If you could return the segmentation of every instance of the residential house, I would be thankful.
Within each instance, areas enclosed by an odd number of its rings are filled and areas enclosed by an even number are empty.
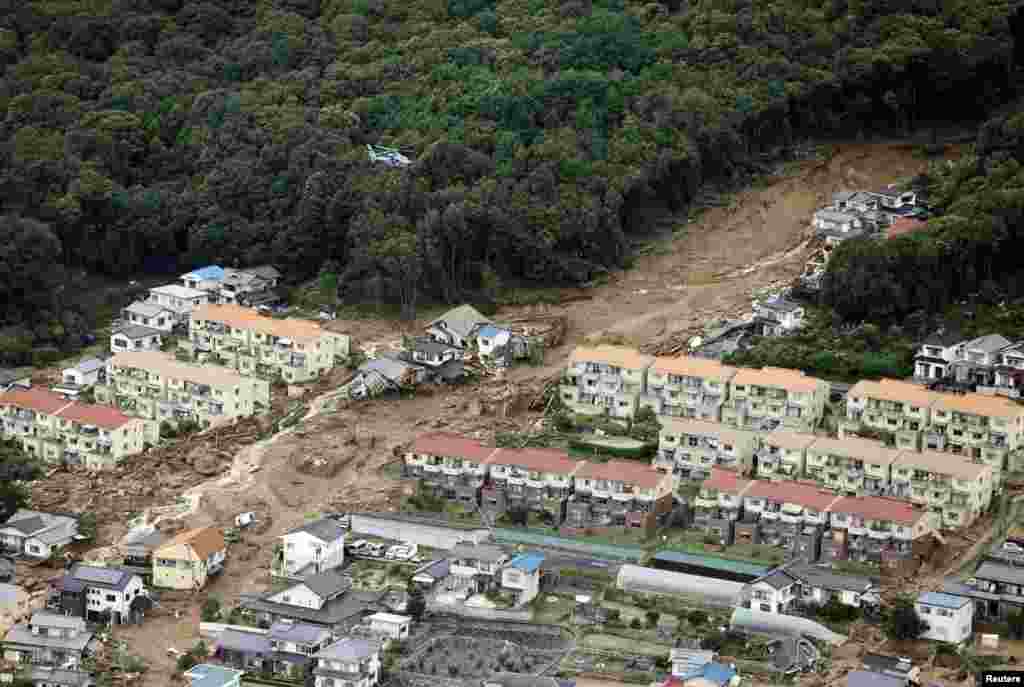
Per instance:
[[[165,333],[171,332],[179,320],[178,313],[165,306],[155,302],[145,301],[137,301],[122,310],[122,316],[121,323],[125,325],[133,325],[145,327]]]
[[[920,674],[920,668],[914,666],[912,661],[907,657],[900,657],[868,652],[862,659],[862,666],[865,670],[890,676],[907,682],[918,683]]]
[[[868,193],[879,201],[879,208],[884,211],[899,211],[907,209],[915,208],[917,204],[917,197],[915,192],[908,190],[904,191],[896,188],[894,184],[887,187],[868,192]],[[903,213],[897,213],[899,217]]]
[[[891,448],[879,441],[852,437],[836,438],[819,437],[807,448],[806,477],[824,487],[848,494],[886,495],[891,482],[891,467],[901,454],[899,450]]]
[[[453,309],[428,324],[426,332],[431,338],[440,343],[464,349],[474,337],[478,329],[484,325],[494,323],[470,305],[464,304]]]
[[[271,624],[284,619],[325,627],[333,632],[343,632],[359,624],[365,616],[384,609],[382,603],[383,593],[352,591],[352,579],[337,569],[333,568],[293,584],[282,590],[266,592],[261,594],[239,594],[240,606],[261,622]]]
[[[673,499],[672,476],[661,472],[648,465],[628,460],[613,460],[606,463],[585,463],[574,475],[574,497],[567,507],[567,525],[572,528],[620,526],[639,528],[652,531],[672,509]]]
[[[20,373],[10,369],[4,368],[0,368],[0,392],[5,392],[16,388],[28,389],[32,386],[30,373]]]
[[[517,554],[501,571],[501,589],[515,594],[515,606],[522,606],[537,597],[540,587],[541,567],[545,557],[543,553],[535,552]]]
[[[325,517],[304,524],[280,536],[280,557],[275,555],[271,571],[273,575],[295,580],[300,580],[310,575],[316,575],[326,570],[341,567],[344,562],[344,548],[346,537],[346,530],[339,521],[333,518]]]
[[[163,421],[173,425],[184,420],[191,420],[203,427],[228,420],[255,415],[270,408],[270,383],[264,379],[241,375],[231,370],[216,366],[185,363],[168,354],[152,351],[116,354],[108,363],[107,372],[108,383],[95,389],[96,401],[114,406],[130,415],[148,420],[146,440],[154,444],[159,441],[159,426]]]
[[[114,567],[101,567],[77,563],[54,584],[55,599],[64,615],[80,617],[90,622],[108,622],[115,624],[139,622],[151,604],[141,576],[130,571]]]
[[[277,300],[274,291],[281,275],[275,268],[267,266],[260,268],[241,269],[225,268],[218,293],[218,303],[223,304],[255,305],[262,304],[268,294],[272,294],[271,300]],[[255,304],[254,299],[260,300]]]
[[[858,575],[836,573],[827,568],[810,565],[790,565],[785,571],[799,581],[800,587],[798,598],[799,604],[821,606],[833,601],[856,608],[867,607],[877,607],[880,601],[880,580]]]
[[[210,302],[219,302],[219,290],[224,277],[225,270],[219,266],[212,265],[194,270],[179,277],[181,285],[189,289],[210,292],[217,295]]]
[[[756,461],[755,474],[759,479],[798,479],[806,475],[807,451],[816,439],[815,435],[787,431],[777,430],[759,435],[759,445],[755,452]]]
[[[474,507],[479,503],[481,490],[487,477],[488,460],[498,452],[498,448],[485,446],[479,442],[450,432],[432,432],[419,437],[413,442],[404,456],[403,473],[406,478],[421,480],[422,487],[434,494]]]
[[[300,680],[306,675],[314,654],[330,644],[332,637],[331,631],[324,627],[288,620],[280,620],[265,630],[227,626],[217,639],[214,656],[228,666],[250,672],[267,673],[278,679]]]
[[[781,427],[792,431],[811,432],[822,419],[825,405],[829,396],[829,384],[821,380],[808,376],[801,371],[770,367],[760,369],[740,368],[730,382],[729,399],[722,411],[722,422],[738,427],[759,430]]]
[[[878,209],[879,203],[879,199],[869,192],[863,191],[841,191],[833,194],[833,198],[832,209],[845,212],[851,212],[861,214],[870,212]]]
[[[593,347],[577,347],[570,356],[566,373],[561,385],[561,397],[564,405],[573,412],[585,415],[605,415],[620,419],[632,418],[639,407],[638,402],[645,389],[648,370],[654,361],[653,357],[644,355],[633,349],[618,346],[600,345]]]
[[[867,670],[854,670],[846,673],[846,678],[845,687],[907,687],[907,681],[902,678],[873,671]]]
[[[122,561],[124,567],[142,576],[144,580],[151,579],[153,568],[152,554],[169,538],[164,533],[152,526],[142,526],[130,530],[121,541],[118,546],[123,556]]]
[[[939,527],[937,514],[917,507],[908,502],[886,497],[860,496],[841,498],[830,506],[830,531],[822,540],[822,561],[846,560],[879,562],[902,561],[913,557],[916,543],[921,542]]]
[[[440,582],[448,577],[450,570],[450,562],[448,558],[441,558],[424,564],[414,570],[411,579],[413,583],[424,589],[428,590],[433,588]]]
[[[526,358],[529,354],[529,347],[527,339],[508,328],[491,324],[484,324],[477,329],[476,340],[478,355],[482,361],[488,362],[500,367],[507,367],[517,360]]]
[[[861,216],[856,213],[829,209],[821,209],[814,213],[812,223],[818,236],[824,239],[827,244],[835,245],[847,239],[863,235],[865,231],[865,223]]]
[[[195,590],[202,589],[210,576],[221,572],[226,555],[226,545],[221,530],[210,527],[193,529],[182,532],[169,539],[153,552],[153,584],[158,587],[182,590]]]
[[[650,407],[658,416],[698,419],[710,422],[720,422],[722,408],[728,397],[728,385],[738,371],[715,360],[690,356],[654,358],[647,372],[646,391],[640,395],[638,402],[640,407]]]
[[[418,338],[413,340],[409,352],[412,362],[426,367],[432,370],[439,370],[444,367],[449,366],[462,361],[463,354],[461,350],[448,344],[443,343],[427,338]]]
[[[412,618],[408,616],[381,612],[383,613],[376,613],[368,617],[370,631],[377,636],[391,640],[400,641],[408,638],[409,636],[412,624]]]
[[[753,308],[753,315],[761,334],[765,336],[777,336],[794,331],[803,326],[805,311],[802,305],[782,296],[774,296],[763,301],[755,302]]]
[[[480,544],[476,545],[460,544],[454,547],[450,554],[450,581],[454,588],[465,590],[470,594],[488,591],[500,584],[502,567],[510,560],[508,554],[500,548],[492,545]]]
[[[1012,342],[999,334],[989,334],[975,339],[957,344],[953,350],[953,360],[949,369],[951,375],[957,383],[975,386],[994,386],[996,369],[1002,362],[1002,351],[1011,346]]]
[[[72,543],[78,536],[78,517],[59,514],[53,514],[23,509],[19,509],[4,523],[0,525],[0,548],[34,559],[48,559],[52,553]]]
[[[670,678],[665,684],[671,687],[675,685],[682,687],[738,687],[741,681],[735,665],[716,662],[710,662],[681,677],[677,680]]]
[[[316,665],[313,670],[315,687],[373,687],[379,682],[381,669],[380,654],[380,644],[376,641],[352,637],[345,637],[315,654]]]
[[[753,481],[742,478],[737,472],[713,467],[710,477],[701,484],[701,489],[694,501],[694,525],[699,528],[707,528],[714,522],[721,520],[734,521],[740,519],[743,513],[743,500],[747,490],[752,486]]]
[[[892,469],[892,481],[891,492],[894,497],[908,500],[941,515],[941,527],[955,529],[968,526],[987,510],[991,502],[993,493],[992,468],[958,456],[931,451],[921,453],[901,452]]]
[[[62,383],[68,385],[80,388],[84,388],[92,386],[105,381],[106,361],[98,358],[89,358],[79,362],[75,366],[62,370]]]
[[[675,486],[684,481],[702,481],[708,478],[712,469],[717,466],[744,472],[751,466],[757,446],[757,437],[755,433],[709,422],[671,418],[662,418],[660,422],[659,447],[652,464],[656,469],[671,472]]]
[[[130,416],[114,408],[74,401],[64,401],[65,405],[50,413],[62,397],[58,394],[41,390],[32,390],[16,397],[0,395],[0,415],[5,413],[5,428],[28,452],[41,458],[46,462],[83,466],[89,470],[111,469],[125,457],[139,453],[145,449],[145,440],[152,425],[144,420]]]
[[[123,324],[113,330],[110,342],[110,349],[113,354],[130,351],[153,351],[160,350],[162,345],[162,331],[153,328],[134,324]]]
[[[994,383],[990,390],[997,394],[1019,399],[1021,396],[1021,389],[1024,385],[1024,342],[1018,342],[1004,348],[1000,353],[1000,359],[995,368]],[[987,389],[979,389],[979,391],[987,391]]]
[[[23,588],[14,584],[0,583],[0,638],[4,635],[10,628],[28,618],[38,608],[33,608],[33,601],[29,593]]]
[[[427,371],[423,366],[414,364],[395,358],[382,357],[368,361],[358,368],[355,376],[348,385],[349,396],[354,399],[364,399],[388,392],[396,392],[412,388],[427,379]]]
[[[178,324],[186,323],[191,313],[196,309],[203,305],[211,302],[211,296],[208,292],[189,288],[176,284],[169,284],[150,289],[147,303],[163,306],[172,312]]]
[[[923,432],[931,425],[932,407],[940,395],[915,384],[891,379],[884,379],[880,381],[863,380],[854,385],[848,392],[846,398],[846,420],[839,425],[841,434],[861,432],[864,428],[876,432],[883,432],[892,434],[897,449],[917,451],[921,449]]]
[[[928,336],[920,345],[914,359],[914,378],[919,381],[929,382],[938,381],[951,376],[950,372],[951,366],[956,357],[956,347],[964,341],[962,335],[957,331],[941,328]]]
[[[300,383],[315,380],[348,359],[350,352],[350,336],[326,330],[318,323],[306,320],[273,318],[261,315],[258,311],[237,305],[203,305],[193,312],[190,320],[188,339],[179,342],[179,348],[186,355],[201,359],[210,358],[245,375],[254,375],[271,379],[279,378],[288,383]]]
[[[929,627],[920,638],[959,644],[968,640],[971,636],[974,616],[973,603],[970,598],[937,592],[923,592],[915,600],[915,609],[918,615]]]
[[[244,671],[206,663],[196,665],[184,672],[183,676],[188,682],[187,687],[240,687]]]
[[[800,600],[800,581],[783,568],[779,568],[749,583],[744,589],[741,606],[765,612],[784,614],[788,612],[794,604]]]
[[[95,647],[94,634],[88,630],[85,619],[40,611],[33,614],[27,623],[18,624],[10,629],[0,645],[5,660],[20,664],[30,664],[34,667],[48,667],[64,670],[78,670],[83,658],[92,654]]]
[[[986,560],[976,570],[973,577],[964,584],[947,581],[942,588],[944,592],[972,599],[974,603],[974,614],[980,620],[1003,622],[1012,614],[1024,611],[1024,567],[1004,561]]]
[[[49,666],[23,666],[21,671],[4,673],[0,671],[0,685],[9,677],[17,676],[26,680],[34,687],[94,687],[93,675],[87,671],[74,669],[70,670],[57,669]]]
[[[819,560],[821,532],[829,523],[828,510],[839,498],[835,493],[822,489],[816,485],[787,481],[766,481],[758,480],[753,482],[743,495],[743,510],[747,520],[757,522],[760,543],[779,548],[786,557],[811,562]]]
[[[488,512],[498,514],[510,510],[523,509],[540,514],[542,518],[556,525],[561,524],[565,517],[574,484],[574,478],[584,464],[571,459],[565,450],[541,448],[523,448],[519,449],[500,449],[489,456],[486,462],[487,478],[480,495],[482,508]]]

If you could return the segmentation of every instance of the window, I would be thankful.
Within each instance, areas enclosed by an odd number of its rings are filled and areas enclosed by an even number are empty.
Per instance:
[[[104,599],[108,602],[116,602],[117,600],[116,596],[113,594],[107,594]]]
[[[921,615],[930,615],[931,611],[932,610],[928,607],[924,606],[920,607]]]

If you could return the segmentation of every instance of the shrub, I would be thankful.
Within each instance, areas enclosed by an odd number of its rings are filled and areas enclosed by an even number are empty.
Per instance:
[[[642,629],[643,625],[641,621],[637,618],[633,618],[630,623],[630,627],[633,629]]]
[[[687,615],[687,619],[690,624],[696,627],[702,626],[708,622],[709,618],[708,614],[706,612],[699,610],[693,610]]]

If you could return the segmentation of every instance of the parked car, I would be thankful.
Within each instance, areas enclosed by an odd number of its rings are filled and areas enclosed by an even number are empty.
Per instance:
[[[1013,553],[1024,553],[1024,547],[1023,547],[1016,543],[1007,541],[1003,543],[1002,548],[1005,551]]]
[[[363,552],[368,546],[368,542],[364,540],[360,539],[352,543],[348,547],[351,552],[358,553]]]
[[[386,549],[386,545],[379,543],[373,543],[369,544],[365,553],[368,555],[380,557],[384,556]]]
[[[392,546],[387,549],[385,554],[385,558],[390,559],[397,559],[399,555],[405,548],[397,544],[396,546]]]

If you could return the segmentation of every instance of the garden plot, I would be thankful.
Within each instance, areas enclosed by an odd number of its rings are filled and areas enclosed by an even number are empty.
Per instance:
[[[354,587],[359,590],[370,591],[382,591],[392,588],[404,589],[413,571],[412,567],[389,562],[388,563],[365,560],[357,560],[350,564],[346,571],[352,578]]]
[[[547,651],[522,646],[509,641],[464,637],[444,637],[433,640],[425,647],[402,663],[402,670],[427,675],[454,678],[483,678],[497,672],[534,673],[546,666],[557,657],[557,652]]]

